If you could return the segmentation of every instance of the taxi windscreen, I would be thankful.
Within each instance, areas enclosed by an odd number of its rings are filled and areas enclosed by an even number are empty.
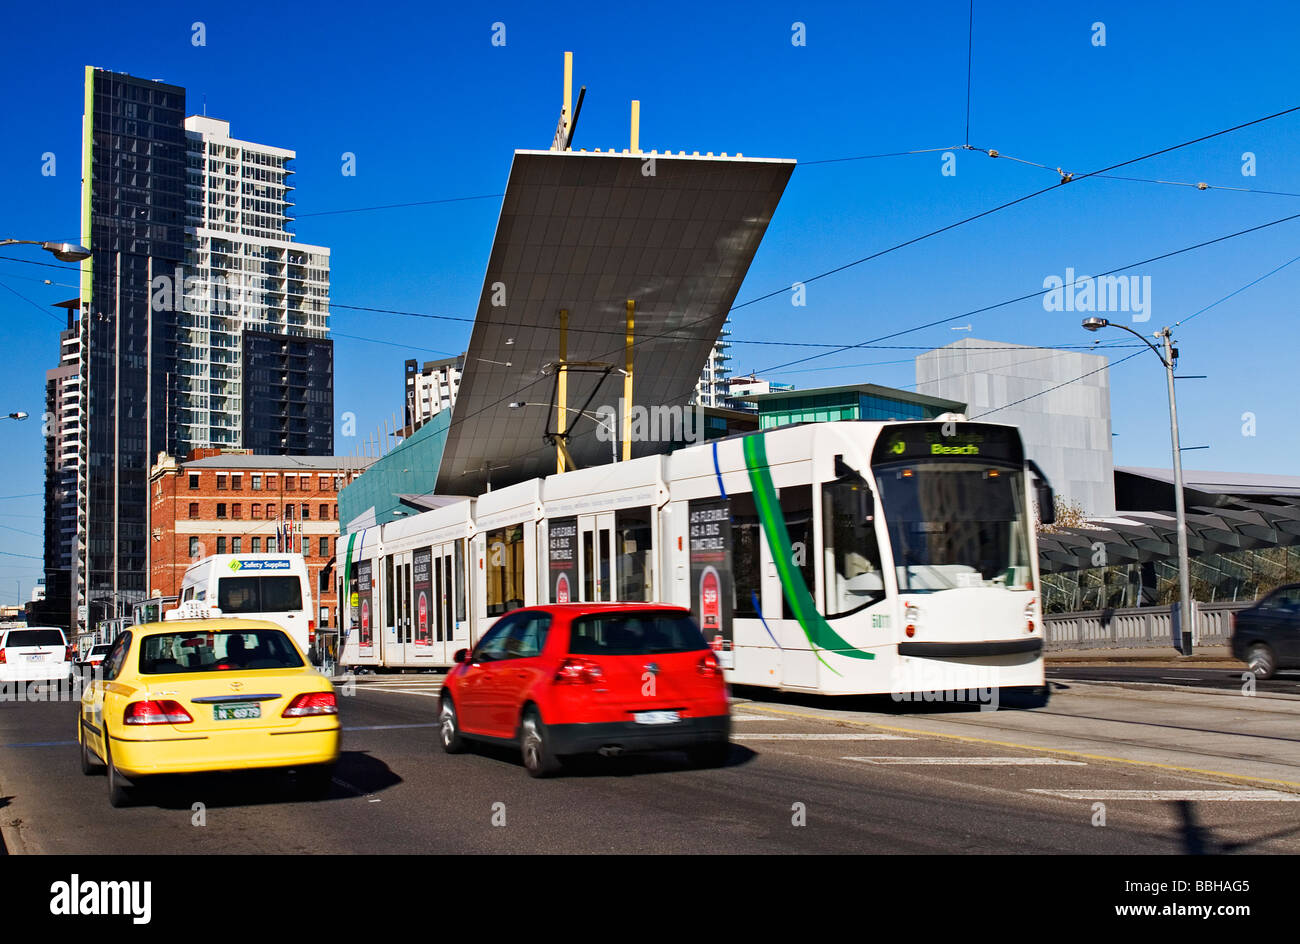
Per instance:
[[[145,637],[141,642],[140,659],[140,674],[167,674],[235,670],[296,668],[305,665],[292,643],[282,631],[269,629],[226,631],[194,631],[158,634]]]

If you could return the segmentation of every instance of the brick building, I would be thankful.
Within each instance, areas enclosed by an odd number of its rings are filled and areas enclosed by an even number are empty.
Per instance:
[[[302,552],[311,577],[320,626],[335,626],[337,601],[334,591],[334,555],[339,529],[338,492],[362,471],[371,460],[328,456],[256,456],[246,450],[196,449],[186,462],[162,453],[150,473],[150,595],[175,596],[190,562],[212,554]]]

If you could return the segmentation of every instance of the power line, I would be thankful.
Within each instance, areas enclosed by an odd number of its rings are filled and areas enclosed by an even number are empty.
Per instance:
[[[40,305],[31,299],[15,290],[4,282],[0,282],[0,286],[19,298],[53,319],[62,324],[63,320],[45,307]]]

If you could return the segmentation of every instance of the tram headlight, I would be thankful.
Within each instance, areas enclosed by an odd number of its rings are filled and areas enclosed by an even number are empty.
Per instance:
[[[908,638],[914,637],[920,618],[920,610],[918,606],[909,603],[905,605],[905,610],[904,614],[905,622],[905,633]]]
[[[1024,613],[1026,624],[1026,631],[1030,633],[1035,632],[1034,609],[1035,599],[1031,599],[1026,605],[1024,609]]]

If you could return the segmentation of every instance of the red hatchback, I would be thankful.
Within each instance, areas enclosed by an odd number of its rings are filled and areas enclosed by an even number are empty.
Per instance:
[[[564,756],[595,752],[612,755],[633,751],[685,750],[694,765],[721,766],[729,752],[730,716],[725,682],[715,656],[687,609],[645,604],[563,604],[523,608],[504,615],[482,638],[472,652],[460,650],[441,692],[440,737],[445,752],[460,753],[468,739],[518,744],[528,773],[540,777],[557,772]]]

